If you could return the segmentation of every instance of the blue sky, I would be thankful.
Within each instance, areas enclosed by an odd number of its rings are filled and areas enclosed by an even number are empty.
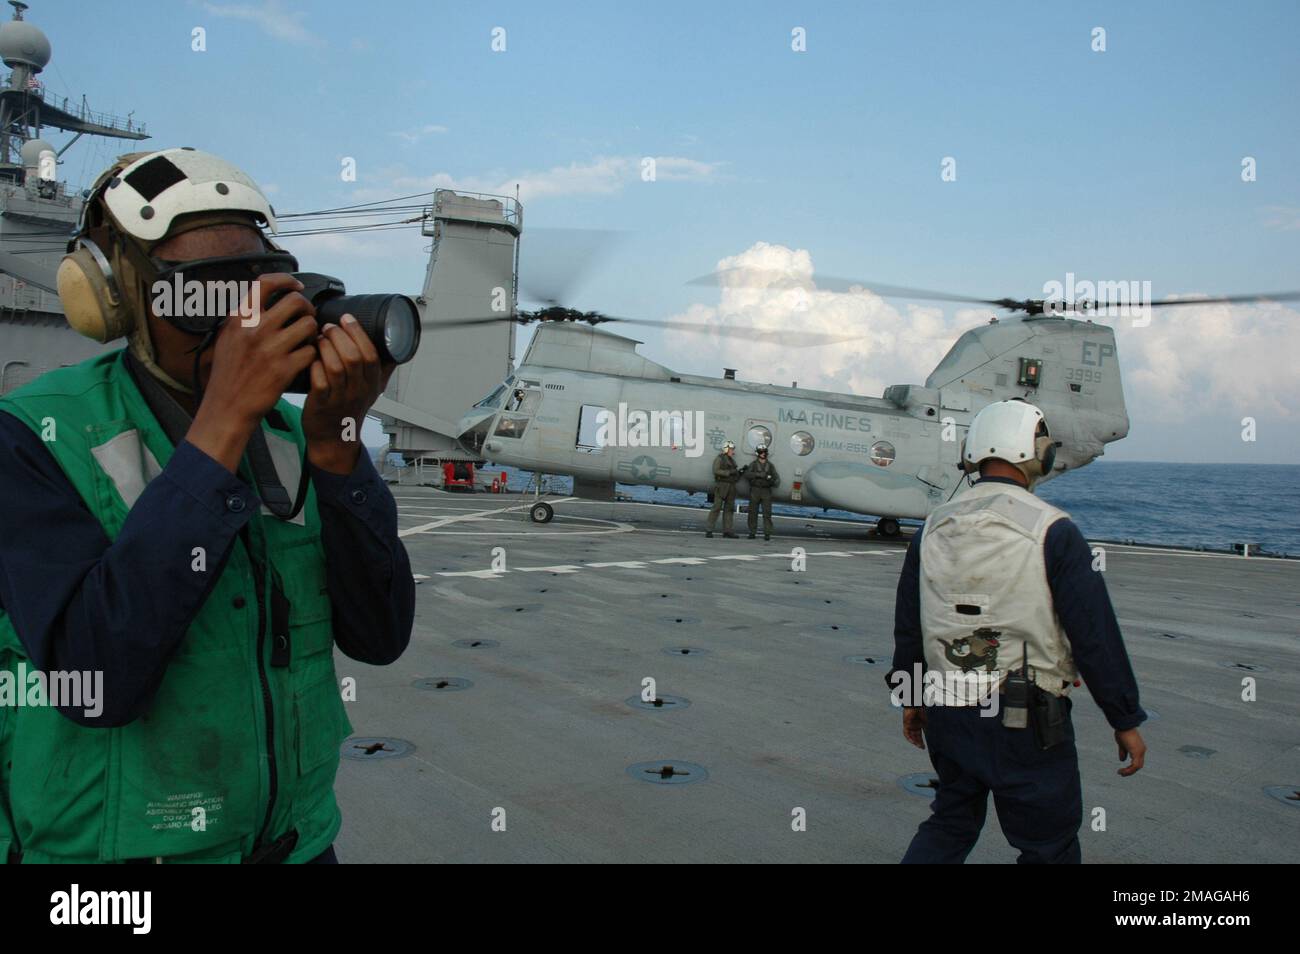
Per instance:
[[[300,211],[451,184],[484,188],[522,182],[526,227],[522,259],[527,280],[530,241],[545,242],[544,226],[619,230],[618,242],[578,289],[573,304],[636,317],[720,320],[719,293],[683,284],[761,242],[809,256],[816,272],[996,297],[1038,295],[1049,279],[1149,280],[1154,296],[1300,289],[1299,4],[1079,3],[544,3],[138,2],[121,5],[34,0],[26,17],[50,35],[55,58],[42,76],[52,91],[146,122],[157,146],[190,145],[230,157],[267,186],[278,211]],[[1133,431],[1108,457],[1300,463],[1300,391],[1289,363],[1300,347],[1300,313],[1276,308],[1198,309],[1120,335]],[[921,380],[957,332],[988,315],[891,303],[861,313],[874,334],[851,359],[692,347],[678,336],[647,334],[646,354],[681,370],[709,373],[730,365],[752,380],[799,380],[876,394],[884,383]],[[302,264],[343,275],[352,290],[417,290],[427,257],[419,233],[389,234],[371,248],[313,245],[322,260]],[[64,176],[85,184],[119,149],[83,140],[65,155]],[[818,330],[854,316],[830,307],[804,318]],[[640,182],[636,163],[659,156],[660,180]],[[1239,439],[1244,415],[1258,419],[1258,441]],[[357,182],[340,181],[343,156],[357,159]],[[957,181],[940,181],[943,157],[956,159]],[[807,52],[791,51],[791,29],[806,30]],[[1241,181],[1242,157],[1254,157],[1258,179]],[[192,28],[206,30],[206,52],[191,50]],[[491,49],[494,27],[506,29],[506,52]],[[1094,27],[1106,29],[1106,52],[1091,49]]]

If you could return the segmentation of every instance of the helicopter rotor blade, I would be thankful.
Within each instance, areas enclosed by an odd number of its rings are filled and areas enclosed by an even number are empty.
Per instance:
[[[1218,296],[1203,298],[1191,298],[1157,301],[1144,304],[1138,303],[1095,304],[1089,306],[1089,310],[1104,314],[1115,308],[1166,307],[1217,304],[1244,304],[1274,302],[1295,301],[1300,300],[1300,292],[1288,292]]]
[[[1006,307],[1010,299],[987,299],[969,296],[816,274],[803,278],[795,278],[781,271],[747,268],[733,268],[714,272],[688,281],[686,285],[725,288],[729,287],[786,289],[804,287],[810,290],[838,293],[857,293],[868,291],[883,297],[988,305]]]
[[[787,347],[815,347],[863,339],[864,334],[809,332],[786,329],[776,330],[762,329],[746,325],[717,325],[694,322],[669,320],[661,321],[598,315],[591,320],[557,321],[553,323],[598,325],[608,323],[619,323],[666,330],[718,335],[722,337],[741,338],[751,342],[778,344]],[[523,325],[535,323],[538,319],[526,314],[481,316],[439,322],[425,321],[421,327],[431,332],[444,328],[477,326],[499,322],[513,322]]]
[[[814,347],[834,344],[866,338],[861,334],[800,331],[795,329],[763,329],[748,325],[711,324],[671,320],[658,321],[626,318],[615,316],[601,316],[603,320],[669,330],[743,338],[751,342],[778,344],[787,347]]]
[[[523,300],[553,306],[574,299],[576,291],[602,262],[627,236],[622,230],[544,227],[529,229],[527,240],[522,242],[520,254],[520,295]]]

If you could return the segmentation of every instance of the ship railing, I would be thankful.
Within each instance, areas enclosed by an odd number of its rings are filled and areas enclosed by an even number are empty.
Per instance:
[[[494,201],[499,203],[501,207],[500,216],[505,223],[518,226],[520,222],[522,213],[521,205],[516,198],[504,195],[463,191],[456,189],[440,189],[436,191],[434,204],[424,210],[424,216],[426,221],[443,212],[457,208],[457,199],[464,198],[486,201]],[[461,207],[458,211],[470,213],[470,217],[479,218],[483,210]]]
[[[46,103],[87,123],[129,133],[146,134],[146,124],[137,122],[131,116],[123,117],[102,111],[90,109],[83,96],[80,102],[73,101],[70,97],[54,94],[43,86],[34,86],[29,88],[29,92],[36,94]]]

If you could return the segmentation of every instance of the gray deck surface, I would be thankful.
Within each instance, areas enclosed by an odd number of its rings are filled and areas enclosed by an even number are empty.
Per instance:
[[[529,523],[525,498],[394,487],[414,573],[429,576],[417,589],[417,626],[407,653],[392,667],[375,668],[338,656],[339,675],[357,679],[357,700],[347,704],[357,737],[393,737],[415,745],[408,757],[341,761],[337,789],[345,823],[336,845],[343,862],[547,861],[552,862],[895,862],[928,812],[928,799],[903,790],[899,777],[931,770],[927,755],[905,743],[883,679],[891,653],[894,592],[906,542],[878,540],[862,524],[778,517],[774,541],[740,538],[703,537],[703,511],[646,504],[559,502],[551,525]],[[1271,799],[1265,786],[1300,786],[1300,563],[1108,546],[1106,576],[1146,705],[1159,715],[1142,727],[1150,750],[1144,771],[1121,780],[1112,734],[1084,689],[1077,692],[1075,714],[1084,796],[1083,853],[1087,862],[1294,862],[1300,855],[1300,803]],[[633,762],[685,762],[705,766],[709,778],[685,785],[650,784],[626,774]],[[989,821],[971,862],[1014,861],[990,804]],[[659,694],[689,699],[689,707],[648,712],[628,704],[650,676]],[[473,687],[460,691],[416,689],[414,681],[433,677],[467,678]],[[1242,678],[1256,678],[1258,702],[1242,702]],[[507,573],[490,572],[493,547],[504,547]],[[793,546],[807,550],[807,571],[791,571]],[[1106,809],[1106,832],[1090,829],[1093,808]],[[807,831],[792,831],[793,809],[806,810]],[[703,655],[668,655],[664,650],[684,646],[709,650]],[[456,647],[462,639],[496,640],[496,647]],[[493,831],[494,809],[504,809],[505,831]],[[844,660],[871,655],[874,666]]]

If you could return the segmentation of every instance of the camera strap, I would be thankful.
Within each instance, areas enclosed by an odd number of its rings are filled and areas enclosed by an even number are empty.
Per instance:
[[[309,479],[306,459],[302,461],[296,494],[292,499],[276,471],[262,428],[258,425],[250,436],[245,452],[257,491],[264,505],[278,519],[288,521],[297,517],[305,504]],[[124,361],[131,377],[174,447],[184,440],[193,419],[128,350],[124,355]]]

